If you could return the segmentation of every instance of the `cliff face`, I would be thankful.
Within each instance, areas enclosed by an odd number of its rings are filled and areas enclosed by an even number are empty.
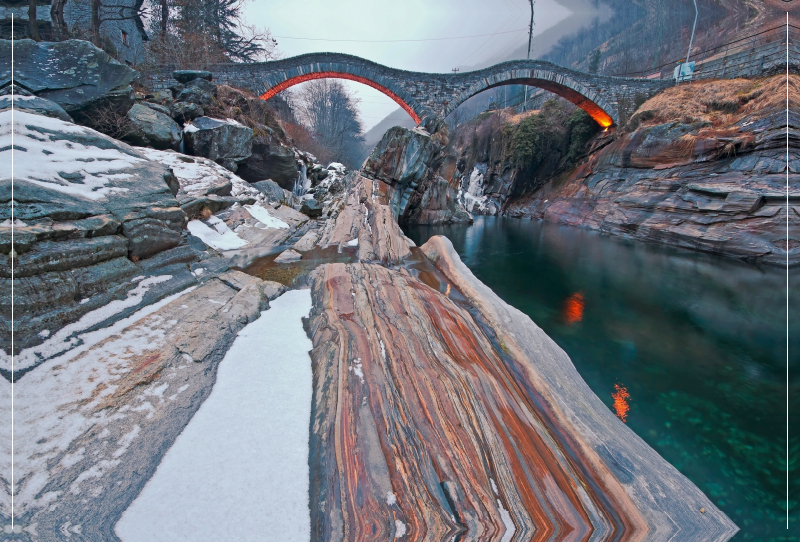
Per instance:
[[[790,115],[789,238],[786,233],[786,156],[785,77],[756,81],[739,80],[700,82],[671,89],[641,105],[625,127],[595,135],[579,154],[573,145],[582,135],[551,129],[549,138],[557,143],[541,149],[539,161],[523,167],[506,148],[515,141],[508,134],[513,118],[503,124],[489,118],[471,129],[477,134],[486,129],[491,137],[472,138],[469,145],[454,146],[443,163],[457,165],[442,174],[460,187],[460,197],[471,212],[541,219],[598,230],[614,235],[701,250],[754,261],[781,264],[789,257],[792,264],[800,261],[800,183],[798,154],[800,117],[793,111]],[[792,76],[789,98],[797,105],[800,78]],[[562,118],[551,111],[546,127]],[[500,139],[506,151],[498,149]]]

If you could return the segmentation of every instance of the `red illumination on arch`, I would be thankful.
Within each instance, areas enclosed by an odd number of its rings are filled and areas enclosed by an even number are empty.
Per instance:
[[[338,72],[324,71],[326,72],[309,73],[291,78],[273,87],[259,97],[262,99],[268,100],[284,90],[303,82],[325,78],[334,78],[352,80],[366,85],[376,89],[391,98],[403,108],[412,118],[419,125],[421,120],[411,107],[398,96],[388,89],[366,78],[343,72]]]

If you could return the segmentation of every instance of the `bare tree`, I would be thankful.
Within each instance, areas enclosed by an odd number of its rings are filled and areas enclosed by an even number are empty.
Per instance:
[[[319,143],[328,149],[336,159],[351,167],[357,167],[356,161],[361,154],[363,143],[363,128],[359,119],[357,107],[359,100],[354,98],[342,82],[334,79],[321,79],[308,82],[300,87],[294,100],[296,111],[302,121],[312,132]]]

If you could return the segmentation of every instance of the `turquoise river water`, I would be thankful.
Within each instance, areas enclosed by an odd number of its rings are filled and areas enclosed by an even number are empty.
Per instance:
[[[419,245],[433,235],[446,235],[474,274],[510,304],[525,312],[568,353],[582,376],[595,393],[613,410],[615,385],[626,388],[630,395],[626,423],[662,456],[688,477],[741,528],[734,542],[800,540],[798,457],[800,446],[800,294],[789,298],[789,410],[790,458],[787,465],[787,312],[786,269],[756,266],[694,252],[627,241],[584,230],[535,221],[477,216],[472,226],[408,227],[406,233]],[[800,292],[800,268],[790,273],[790,280]],[[787,530],[787,466],[790,475],[789,494],[790,524]]]

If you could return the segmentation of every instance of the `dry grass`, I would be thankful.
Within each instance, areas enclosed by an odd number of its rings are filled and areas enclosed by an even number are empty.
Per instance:
[[[753,80],[743,79],[702,81],[671,88],[659,94],[647,101],[639,108],[634,116],[643,124],[651,125],[677,121],[686,123],[709,122],[716,128],[723,128],[736,122],[744,116],[762,111],[769,113],[777,109],[784,110],[786,102],[786,78],[782,74],[770,78]],[[789,81],[789,97],[792,108],[800,106],[800,76],[792,75]]]

